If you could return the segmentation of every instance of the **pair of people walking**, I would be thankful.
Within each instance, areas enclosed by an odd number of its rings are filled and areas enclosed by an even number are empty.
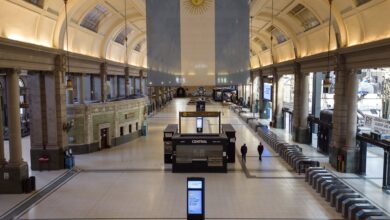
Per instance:
[[[248,149],[245,143],[243,144],[245,145],[242,145],[240,150],[241,150],[242,161],[245,162],[246,162],[246,156]],[[257,148],[257,149],[259,156],[259,160],[262,161],[262,154],[264,150],[264,147],[261,142],[260,142]]]

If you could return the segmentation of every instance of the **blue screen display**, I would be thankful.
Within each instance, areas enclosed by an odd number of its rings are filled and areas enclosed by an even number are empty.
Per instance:
[[[266,100],[270,100],[272,99],[271,95],[272,97],[272,84],[268,83],[264,83],[263,92],[263,99]]]
[[[188,186],[186,186],[190,189],[202,189],[203,186],[202,181],[196,180],[190,180],[192,181],[188,181]]]
[[[188,190],[188,214],[203,214],[202,211],[202,191],[200,190]]]

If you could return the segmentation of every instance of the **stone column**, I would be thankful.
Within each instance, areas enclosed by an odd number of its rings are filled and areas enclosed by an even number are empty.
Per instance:
[[[297,137],[298,131],[297,133],[300,124],[300,120],[299,119],[301,107],[300,102],[301,96],[300,98],[301,90],[300,86],[301,84],[301,74],[300,65],[299,63],[295,63],[294,66],[294,101],[293,106],[294,104],[293,111],[293,140],[297,142],[298,136]]]
[[[0,106],[0,167],[1,167],[6,164],[6,162],[4,150],[4,145],[3,128],[3,106]]]
[[[274,110],[273,115],[273,126],[276,128],[284,128],[284,119],[282,110],[283,106],[283,76],[278,74],[275,71],[274,78],[274,93],[273,97],[277,100],[274,100],[274,103],[273,103],[275,107],[272,109]]]
[[[300,108],[298,135],[298,142],[303,143],[310,143],[310,140],[309,129],[307,120],[309,112],[309,74],[305,73],[301,74],[301,86],[300,84],[301,90],[300,97],[301,97],[300,101],[301,109]]]
[[[295,81],[294,88],[294,101],[293,124],[293,128],[294,136],[293,134],[294,141],[301,143],[309,143],[309,128],[307,123],[307,119],[309,111],[309,105],[308,107],[309,99],[309,74],[301,73],[300,64],[296,63],[294,68],[295,74],[294,83]]]
[[[264,78],[262,73],[260,70],[259,75],[259,118],[265,118],[265,110],[266,104],[263,98],[264,88]]]
[[[357,152],[358,152],[356,145],[357,119],[357,102],[358,80],[357,72],[346,69],[345,64],[345,58],[341,55],[336,56],[336,79],[335,94],[334,98],[335,100],[333,118],[332,141],[329,151],[330,156],[329,160],[333,167],[334,167],[340,171],[347,172],[356,172],[359,166],[358,162],[359,160]]]
[[[101,87],[101,102],[106,102],[107,100],[107,85],[106,87],[107,81],[107,65],[106,63],[102,63],[100,67],[100,71]]]
[[[130,96],[130,84],[129,71],[129,67],[125,67],[125,96],[128,97]]]
[[[9,146],[10,158],[9,163],[2,167],[0,165],[0,171],[2,176],[0,179],[0,193],[23,193],[23,180],[28,179],[28,165],[22,158],[22,151],[20,119],[20,103],[19,98],[20,94],[19,81],[19,76],[20,70],[16,69],[9,69],[6,74],[7,86],[8,125],[9,131]]]
[[[143,79],[143,72],[141,69],[139,72],[139,78],[140,80],[139,81],[140,95],[143,95],[142,81]]]
[[[347,125],[346,130],[347,128],[346,139],[346,148],[356,148],[356,144],[357,122],[357,112],[358,108],[357,104],[358,84],[358,74],[354,71],[349,71],[348,74],[348,78],[346,86],[347,87],[346,94],[346,102],[348,107],[347,120]]]
[[[51,72],[33,72],[29,73],[29,78],[31,86],[30,98],[31,102],[30,106],[31,114],[30,122],[32,127],[31,136],[31,148],[30,152],[31,160],[31,170],[39,170],[39,166],[38,159],[44,155],[49,156],[49,165],[43,169],[57,170],[64,168],[64,150],[68,145],[68,137],[67,132],[64,128],[67,122],[66,107],[66,93],[65,89],[66,81],[64,76],[65,72],[65,57],[62,55],[58,55],[55,59],[55,69]]]
[[[85,76],[82,72],[79,76],[79,82],[80,86],[79,90],[80,94],[80,98],[79,102],[80,104],[84,104],[85,100],[85,93],[84,89],[85,81]]]
[[[22,154],[21,133],[20,122],[20,107],[19,98],[20,94],[19,83],[19,76],[20,70],[15,69],[7,74],[7,89],[8,99],[7,97],[8,105],[9,137],[10,151],[10,155],[9,166],[18,166],[23,163]]]

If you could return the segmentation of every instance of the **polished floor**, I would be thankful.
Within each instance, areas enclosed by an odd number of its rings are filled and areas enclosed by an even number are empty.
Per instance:
[[[195,106],[187,105],[188,99],[175,99],[160,112],[148,119],[149,131],[148,135],[117,147],[85,155],[76,155],[76,164],[77,168],[72,176],[20,213],[18,217],[22,219],[186,219],[186,177],[191,176],[201,176],[206,178],[205,206],[207,219],[305,219],[309,220],[332,219],[342,219],[341,215],[337,212],[304,181],[303,176],[294,173],[282,159],[266,146],[263,162],[258,161],[256,147],[260,139],[238,116],[227,108],[217,104],[207,105],[207,111],[223,111],[222,123],[232,123],[237,132],[237,150],[245,142],[249,149],[246,165],[238,162],[229,166],[229,172],[225,174],[210,174],[206,173],[190,174],[172,174],[170,166],[163,163],[163,130],[167,124],[178,123],[178,111],[194,110]],[[0,195],[0,216],[12,207],[34,195]],[[45,189],[45,184],[49,185],[66,171],[32,172],[38,179],[38,186],[40,190]],[[26,152],[25,158],[28,158],[28,138],[24,138],[23,145]],[[206,126],[212,132],[215,126],[212,121],[207,121]],[[188,121],[185,129],[195,128],[194,122]],[[313,156],[322,157],[324,156],[312,151]]]

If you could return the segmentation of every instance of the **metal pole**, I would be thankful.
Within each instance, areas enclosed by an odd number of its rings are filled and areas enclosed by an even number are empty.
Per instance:
[[[179,112],[179,132],[177,133],[181,134],[181,112]]]
[[[219,113],[219,134],[221,134],[221,113]]]
[[[366,175],[366,166],[367,150],[367,143],[362,141],[360,141],[360,175]]]
[[[390,190],[390,157],[390,152],[387,150],[385,150],[384,155],[384,159],[383,176],[383,184],[382,189],[385,190]]]

